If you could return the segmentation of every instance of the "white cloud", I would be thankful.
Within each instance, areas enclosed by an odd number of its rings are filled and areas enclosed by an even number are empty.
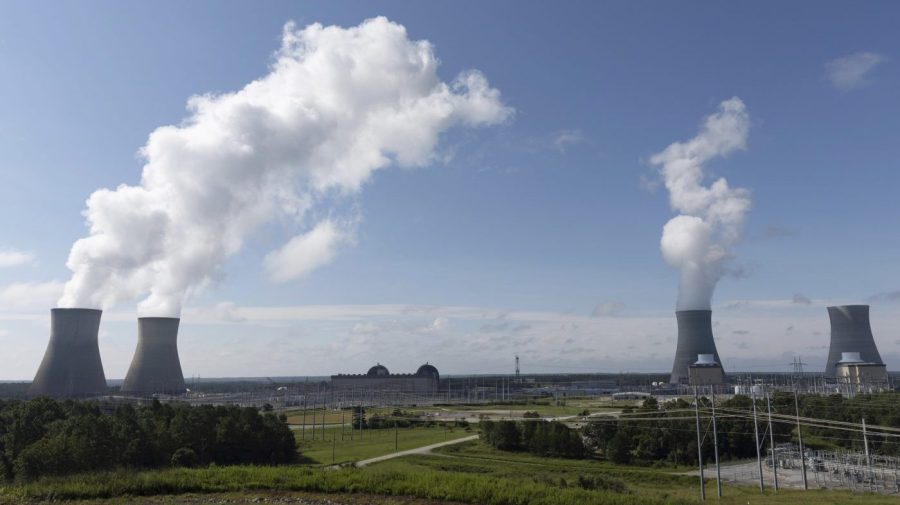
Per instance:
[[[596,305],[591,314],[596,317],[609,317],[618,316],[625,306],[622,302],[607,302]]]
[[[705,164],[713,158],[726,156],[737,150],[745,149],[750,123],[745,105],[738,97],[720,102],[717,112],[706,117],[699,133],[689,141],[672,143],[661,152],[651,156],[650,163],[658,165],[668,191],[671,208],[680,213],[665,224],[660,242],[661,251],[666,262],[682,271],[677,306],[679,310],[692,309],[708,309],[716,283],[726,272],[725,264],[730,258],[729,248],[739,240],[744,217],[751,205],[749,192],[742,188],[732,188],[724,178],[720,178],[707,185]]]
[[[299,278],[331,262],[336,254],[339,246],[352,240],[351,232],[341,229],[331,220],[326,220],[319,223],[311,231],[296,236],[281,248],[268,254],[265,259],[265,267],[270,279],[276,282],[285,282]]]
[[[140,152],[145,161],[140,185],[97,190],[89,197],[85,214],[91,231],[73,245],[67,265],[74,273],[59,304],[64,307],[111,307],[118,302],[145,297],[138,307],[146,315],[178,315],[185,300],[217,278],[224,261],[242,249],[244,242],[268,222],[286,223],[289,228],[306,224],[311,208],[330,216],[338,201],[361,190],[377,171],[393,166],[416,167],[433,163],[440,135],[451,128],[493,125],[507,120],[514,112],[502,103],[499,93],[478,70],[465,71],[450,82],[441,81],[437,72],[439,62],[429,41],[409,39],[405,28],[380,16],[349,28],[313,24],[301,29],[290,23],[284,27],[281,46],[268,74],[231,93],[198,95],[188,101],[189,116],[178,124],[155,129]],[[284,282],[329,261],[334,252],[319,223],[313,230],[305,230],[267,258],[266,266],[273,278]]]
[[[583,131],[576,129],[565,129],[553,133],[551,142],[554,148],[561,153],[565,153],[570,148],[581,143],[585,142],[586,138]]]
[[[17,283],[0,286],[0,311],[10,311],[33,310],[45,311],[50,309],[63,291],[64,283],[51,281],[49,282],[35,282]]]
[[[31,263],[34,261],[34,254],[27,252],[19,251],[12,249],[4,248],[0,250],[0,268],[5,268],[18,266]]]
[[[888,59],[882,55],[871,52],[858,52],[853,54],[835,59],[830,61],[825,64],[826,74],[833,85],[838,89],[842,91],[848,91],[859,87],[863,85],[867,82],[867,78],[874,68]]]

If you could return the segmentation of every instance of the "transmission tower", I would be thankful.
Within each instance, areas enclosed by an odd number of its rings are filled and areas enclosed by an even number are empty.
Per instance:
[[[519,360],[519,356],[515,354],[515,378],[516,382],[520,382],[520,373]]]

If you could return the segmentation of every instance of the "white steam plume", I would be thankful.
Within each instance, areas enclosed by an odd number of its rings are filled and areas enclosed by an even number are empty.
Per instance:
[[[736,150],[745,149],[749,126],[749,117],[743,102],[737,97],[721,102],[717,112],[706,118],[697,136],[686,142],[675,142],[651,158],[651,163],[658,165],[670,197],[670,207],[680,213],[664,226],[661,242],[662,254],[667,263],[681,270],[681,277],[677,310],[709,309],[715,285],[725,272],[725,264],[730,257],[730,247],[740,239],[742,223],[751,203],[748,191],[742,188],[730,188],[725,178],[719,178],[708,186],[704,185],[705,173],[704,164],[713,158],[725,156]]]
[[[288,22],[269,74],[230,94],[193,96],[188,102],[189,115],[181,124],[156,128],[141,151],[145,162],[140,185],[98,190],[89,197],[84,213],[91,232],[73,245],[67,264],[73,273],[58,304],[62,307],[108,307],[120,301],[146,296],[138,310],[144,315],[178,315],[186,298],[215,279],[224,260],[239,251],[249,235],[277,217],[295,225],[298,235],[266,260],[269,277],[284,282],[329,261],[337,244],[352,240],[352,219],[325,219],[310,225],[309,210],[359,191],[375,171],[394,165],[414,168],[431,162],[440,133],[455,125],[477,126],[501,123],[513,114],[480,72],[469,70],[450,83],[441,82],[437,74],[438,61],[429,42],[409,40],[404,27],[380,17],[350,28],[314,24],[300,30]]]

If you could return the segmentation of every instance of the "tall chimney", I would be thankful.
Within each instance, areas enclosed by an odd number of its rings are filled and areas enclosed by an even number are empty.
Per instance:
[[[29,389],[29,396],[50,396],[60,398],[87,396],[105,393],[107,386],[99,351],[98,338],[101,310],[77,308],[53,308],[51,312],[51,331],[49,343],[37,373]]]
[[[833,378],[836,374],[836,365],[842,358],[842,352],[858,352],[862,361],[869,363],[884,364],[876,347],[870,325],[869,305],[846,305],[827,307],[831,325],[831,336],[829,353],[825,370],[825,376]]]
[[[186,389],[177,349],[177,336],[180,319],[164,317],[144,317],[138,319],[138,345],[121,389],[122,393],[141,394],[179,394],[184,393]]]
[[[670,380],[670,383],[675,384],[687,383],[689,379],[689,366],[698,360],[698,355],[705,354],[713,355],[716,362],[722,365],[713,337],[711,321],[711,310],[684,310],[676,312],[676,316],[678,329],[677,348]]]

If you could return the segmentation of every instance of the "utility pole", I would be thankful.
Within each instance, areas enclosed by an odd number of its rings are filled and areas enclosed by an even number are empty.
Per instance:
[[[808,490],[808,485],[803,444],[801,426],[799,415],[799,403],[796,383],[794,386],[795,409],[796,423],[797,427],[800,458],[804,490]]]
[[[304,391],[303,410],[302,422],[301,433],[301,440],[305,440],[306,413],[307,405],[307,396]]]
[[[750,382],[751,398],[753,405],[753,411],[754,433],[756,445],[757,458],[759,475],[759,480],[760,492],[764,494],[764,487],[761,457],[761,450],[759,438],[757,417],[757,413],[755,392],[753,388],[752,377]]]
[[[772,453],[772,464],[774,475],[774,488],[777,493],[779,487],[778,480],[777,464],[775,451],[774,436],[771,419],[771,408],[769,392],[767,389],[766,393],[766,397],[768,416],[768,429],[770,437],[770,446]]]
[[[716,469],[717,495],[720,499],[722,496],[721,476],[719,458],[717,435],[717,425],[715,407],[715,396],[714,385],[710,386],[712,410],[712,421],[714,441],[714,450]]]
[[[696,425],[697,433],[698,455],[700,478],[700,485],[701,501],[705,501],[706,496],[705,487],[704,473],[702,451],[702,442],[700,428],[699,405],[699,399],[696,386],[694,386],[695,408]]]
[[[867,437],[867,429],[865,417],[862,417],[862,430],[864,442],[865,458],[866,463],[867,471],[869,475],[870,482],[873,481],[872,476],[869,448]]]

